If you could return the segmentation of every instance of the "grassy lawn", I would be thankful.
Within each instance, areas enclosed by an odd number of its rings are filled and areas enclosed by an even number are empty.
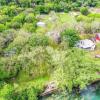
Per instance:
[[[44,27],[38,27],[36,31],[36,33],[39,33],[42,34],[40,33],[45,34],[47,32],[51,31],[60,30],[61,27],[63,27],[63,25],[68,25],[66,24],[70,25],[76,21],[75,18],[76,17],[71,16],[67,13],[54,13],[53,15],[49,14],[50,15],[43,15],[43,18],[39,21],[42,21],[46,23],[46,26]],[[52,16],[52,17],[51,18],[51,16]]]

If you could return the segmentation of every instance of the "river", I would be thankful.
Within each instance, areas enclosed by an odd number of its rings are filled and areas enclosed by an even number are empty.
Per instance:
[[[52,95],[50,95],[46,97],[41,98],[38,100],[100,100],[100,81],[98,84],[87,86],[88,87],[82,90],[81,91],[79,95],[73,94],[69,94],[65,92],[60,93],[56,93]]]

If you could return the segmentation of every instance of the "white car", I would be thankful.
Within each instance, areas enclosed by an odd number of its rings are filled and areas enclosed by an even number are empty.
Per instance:
[[[89,50],[94,50],[95,48],[95,43],[92,41],[88,39],[84,39],[86,40],[81,40],[77,42],[75,46],[81,48]]]
[[[37,26],[41,27],[45,27],[46,24],[43,22],[37,22]]]

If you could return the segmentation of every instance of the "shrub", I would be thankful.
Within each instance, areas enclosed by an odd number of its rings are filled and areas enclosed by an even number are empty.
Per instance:
[[[0,0],[0,5],[5,5],[6,4],[6,0]]]
[[[54,4],[53,9],[55,12],[59,12],[63,11],[63,7],[62,9],[61,5],[57,4]],[[65,9],[64,11],[66,11]]]
[[[81,22],[77,22],[74,26],[75,29],[81,34],[85,33],[84,32],[84,26],[85,22],[79,21]]]
[[[18,89],[14,88],[16,89],[12,89],[14,90],[9,93],[11,94],[5,97],[9,100],[38,100],[38,95],[43,89],[43,88],[47,81],[47,77],[40,77],[30,82],[29,81],[27,85],[26,83],[22,89],[22,86],[20,90],[17,88]]]
[[[17,29],[21,28],[22,24],[17,22],[7,22],[6,25],[8,28],[12,28]]]
[[[17,6],[13,5],[11,6],[4,6],[2,9],[2,13],[12,17],[13,16],[17,15],[17,11],[16,10]]]
[[[45,46],[49,45],[49,40],[47,36],[37,35],[32,35],[30,39],[29,40],[29,44],[34,47],[35,46]]]
[[[89,13],[88,9],[86,7],[82,7],[80,10],[81,14],[86,15],[90,14]]]
[[[77,87],[77,88],[79,87],[80,89],[84,88],[87,84],[91,83],[91,81],[96,79],[100,76],[95,72],[100,69],[97,67],[100,66],[96,63],[94,63],[94,59],[92,59],[89,55],[87,56],[86,52],[80,49],[74,48],[69,50],[68,49],[64,51],[55,52],[54,56],[55,55],[53,62],[54,60],[55,64],[56,65],[57,65],[55,69],[57,69],[54,72],[52,77],[55,82],[57,82],[58,86],[62,88],[66,88],[70,91],[72,91],[73,87]],[[62,63],[59,63],[60,62]]]
[[[13,65],[14,61],[13,60],[15,59],[7,58],[3,58],[1,59],[0,60],[0,80],[5,80],[3,79],[11,78],[15,76],[16,76],[18,69],[14,66]]]
[[[34,23],[26,23],[23,25],[23,29],[27,31],[28,32],[35,32],[36,28],[36,24]]]
[[[3,32],[3,36],[1,37],[0,38],[0,47],[4,49],[5,48],[13,41],[14,37],[15,34],[13,30],[7,30]],[[13,33],[12,34],[12,32],[13,32]]]
[[[76,19],[78,22],[83,21],[88,22],[92,22],[93,20],[93,18],[89,18],[89,17],[82,15],[80,15],[76,17]]]
[[[30,7],[31,3],[31,0],[19,0],[19,3],[21,7]]]
[[[22,13],[16,16],[12,19],[12,22],[17,22],[23,24],[25,20],[25,14]]]
[[[9,99],[5,97],[9,96],[10,96],[10,95],[14,89],[14,87],[10,84],[6,84],[8,83],[2,82],[0,80],[0,86],[1,84],[0,89],[0,93],[1,91],[0,96],[0,100],[1,98],[4,99]]]
[[[81,21],[77,23],[76,23],[74,27],[79,33],[96,33],[100,31],[100,23],[97,21],[89,21],[91,22],[87,21]]]
[[[16,29],[21,28],[25,20],[25,14],[22,13],[18,15],[13,18],[11,22],[8,22],[6,23],[7,27]]]
[[[50,11],[50,7],[48,6],[40,5],[35,8],[35,12],[40,13],[48,14]]]
[[[0,24],[0,32],[4,31],[6,28],[4,24]]]
[[[69,29],[65,30],[65,31],[61,33],[62,37],[63,40],[68,42],[69,47],[73,47],[78,40],[79,40],[79,36],[76,30],[72,29]]]
[[[91,23],[85,23],[84,26],[84,32],[87,33],[92,33],[92,29],[91,25],[92,27]]]
[[[30,34],[26,32],[25,32],[22,30],[20,31],[19,32],[16,37],[17,38],[14,38],[13,42],[10,43],[8,47],[8,48],[5,49],[5,52],[8,52],[8,56],[10,56],[11,51],[14,51],[15,54],[20,52],[23,47],[23,45],[24,47],[27,42],[30,36]]]
[[[19,67],[26,75],[32,78],[36,78],[40,76],[42,76],[40,77],[47,75],[45,76],[50,75],[50,73],[52,70],[51,57],[44,47],[39,46],[41,47],[31,48],[28,50],[31,52],[22,52],[18,57],[16,61],[16,64],[15,65]]]
[[[100,31],[100,23],[97,21],[93,21],[91,24],[92,33],[96,33]]]
[[[4,33],[3,36],[6,37],[7,35],[10,36],[8,35],[15,36],[16,32],[17,31],[13,29],[10,29],[6,30],[2,33]]]
[[[17,15],[24,11],[25,9],[26,8],[18,7],[17,6],[16,11]]]
[[[0,23],[5,24],[6,22],[10,20],[10,18],[6,15],[0,15]]]
[[[99,9],[100,5],[100,1],[98,1],[96,5],[96,7],[98,7]]]
[[[36,21],[35,15],[32,13],[28,14],[25,18],[25,21],[28,23],[35,23]]]
[[[72,10],[78,10],[79,11],[80,4],[79,6],[78,2],[74,2],[76,3],[72,3],[72,8],[73,6]]]
[[[39,5],[43,5],[45,1],[46,0],[35,0],[35,2],[34,0],[35,4]]]
[[[17,91],[12,91],[12,93],[6,98],[9,98],[9,100],[37,100],[37,96],[38,90],[33,87],[29,88],[27,88],[23,90],[16,92]]]
[[[64,12],[67,13],[70,11],[66,8],[64,8]]]

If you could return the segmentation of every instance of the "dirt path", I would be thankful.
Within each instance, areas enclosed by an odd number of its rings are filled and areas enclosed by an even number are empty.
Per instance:
[[[100,13],[100,8],[90,8],[90,12],[99,13]]]

